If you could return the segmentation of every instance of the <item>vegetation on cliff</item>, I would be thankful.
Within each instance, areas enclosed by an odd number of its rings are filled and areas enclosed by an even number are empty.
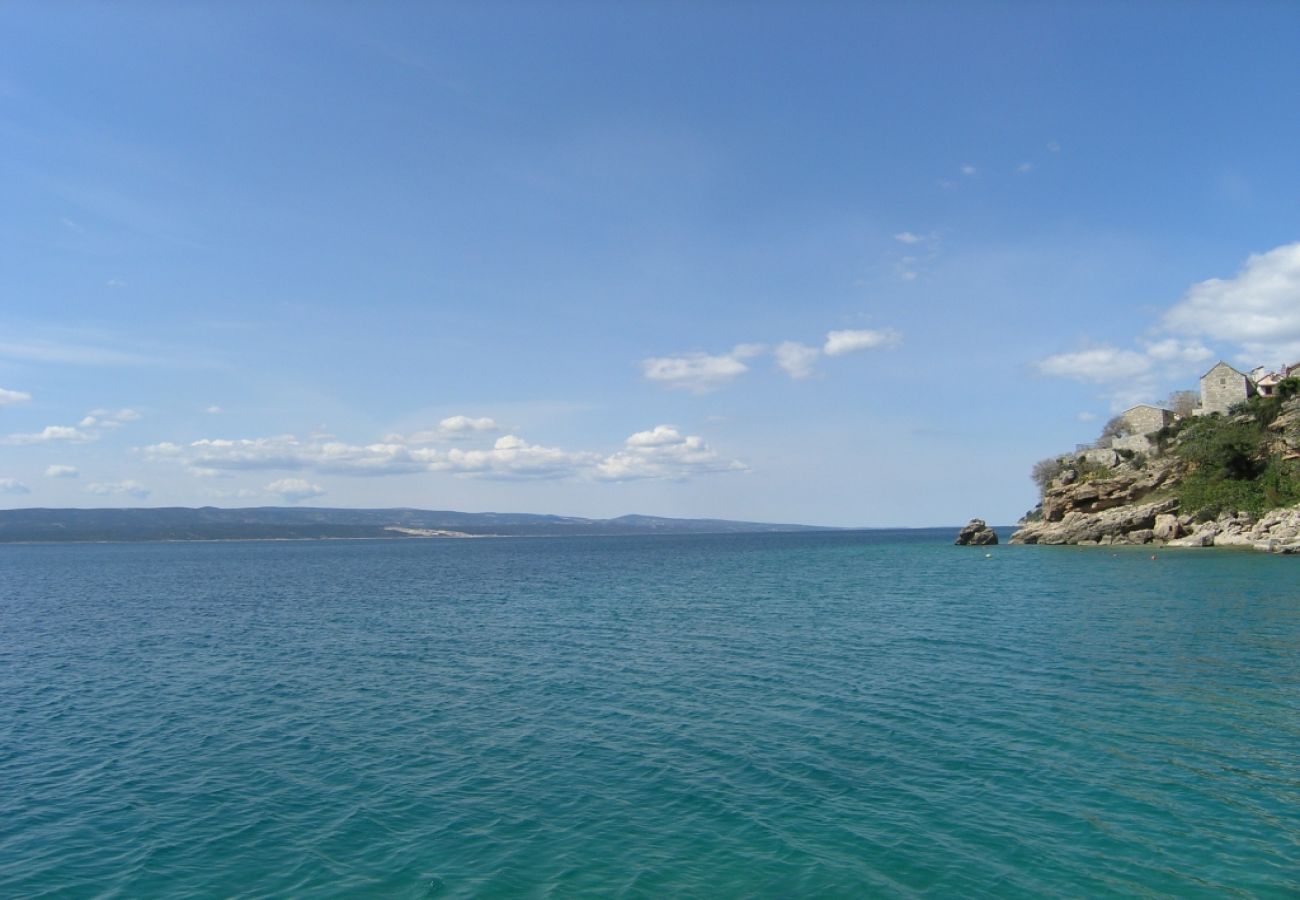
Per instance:
[[[1131,542],[1170,541],[1193,534],[1201,523],[1235,521],[1248,532],[1268,511],[1300,504],[1300,378],[1284,380],[1273,397],[1252,399],[1231,409],[1227,415],[1184,416],[1151,435],[1149,453],[1096,446],[1038,462],[1030,474],[1040,488],[1041,504],[1023,519],[1019,543]],[[1112,421],[1099,444],[1117,435]]]

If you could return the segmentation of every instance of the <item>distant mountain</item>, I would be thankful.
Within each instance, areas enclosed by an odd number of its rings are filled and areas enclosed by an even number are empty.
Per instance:
[[[135,541],[368,538],[409,539],[467,536],[525,536],[744,533],[831,530],[810,526],[703,519],[678,519],[636,515],[605,519],[510,513],[473,513],[408,509],[346,509],[266,507],[237,509],[168,507],[119,509],[28,509],[0,510],[0,542]]]

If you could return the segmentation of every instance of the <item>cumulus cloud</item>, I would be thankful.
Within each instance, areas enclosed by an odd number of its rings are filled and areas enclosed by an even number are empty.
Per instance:
[[[28,486],[18,480],[11,478],[0,478],[0,493],[16,495],[30,493]]]
[[[812,374],[814,365],[822,353],[818,348],[792,341],[784,341],[774,349],[774,356],[778,366],[792,378],[798,380],[807,378]]]
[[[911,245],[919,243],[927,239],[925,237],[909,231],[904,231],[893,235],[894,240],[907,245]]]
[[[650,430],[636,433],[627,438],[623,449],[607,457],[596,466],[596,475],[599,479],[618,481],[645,479],[651,478],[681,480],[693,475],[709,472],[733,472],[746,471],[748,467],[740,461],[723,459],[698,436],[682,435],[676,427],[671,425],[660,425]]]
[[[694,352],[676,356],[647,358],[641,362],[644,375],[647,379],[663,383],[667,387],[702,393],[718,389],[748,371],[748,367],[742,360],[759,355],[766,349],[760,344],[739,344],[726,354],[712,355],[701,352]]]
[[[15,390],[0,388],[0,407],[14,405],[30,401],[32,396],[29,393]]]
[[[829,356],[837,356],[865,350],[890,348],[897,345],[901,340],[901,334],[893,329],[873,330],[869,328],[859,330],[841,330],[828,332],[822,351]]]
[[[493,419],[486,417],[473,418],[462,415],[457,415],[442,419],[439,424],[439,429],[443,432],[449,434],[464,434],[494,431],[498,429],[498,425]]]
[[[150,490],[137,481],[129,480],[107,483],[91,483],[85,487],[88,493],[105,496],[118,495],[126,495],[141,499],[148,497]]]
[[[166,442],[144,447],[144,455],[151,460],[177,461],[188,465],[194,473],[205,475],[220,471],[239,470],[297,470],[309,468],[324,472],[365,475],[399,474],[426,470],[438,457],[437,451],[408,447],[402,443],[382,442],[365,445],[353,445],[330,439],[299,440],[293,434],[253,439],[200,439],[185,445]]]
[[[271,482],[266,487],[267,492],[280,495],[286,502],[292,503],[324,495],[326,491],[318,485],[311,483],[304,479],[298,478],[286,478]]]
[[[1152,361],[1148,356],[1138,352],[1102,345],[1077,351],[1055,354],[1038,361],[1037,366],[1040,372],[1046,375],[1093,383],[1107,384],[1145,374],[1151,369]]]
[[[1168,362],[1196,364],[1207,362],[1214,357],[1214,352],[1198,341],[1190,342],[1181,341],[1175,338],[1170,338],[1153,342],[1145,342],[1145,352],[1152,359],[1159,362]]]
[[[400,443],[417,444],[427,444],[466,440],[475,437],[500,431],[502,427],[490,417],[468,417],[461,414],[441,419],[436,429],[422,430],[405,437],[398,435],[389,435],[385,439]]]
[[[1052,355],[1034,364],[1040,373],[1105,386],[1115,407],[1132,402],[1150,402],[1171,385],[1189,386],[1217,355],[1213,343],[1235,346],[1234,359],[1247,370],[1258,365],[1275,366],[1300,361],[1300,241],[1250,256],[1234,278],[1213,278],[1191,285],[1182,298],[1161,316],[1151,336],[1128,349],[1104,344]]]
[[[1230,342],[1240,347],[1242,359],[1252,365],[1289,363],[1300,359],[1300,241],[1278,247],[1265,253],[1251,255],[1234,277],[1225,279],[1213,278],[1194,284],[1176,304],[1163,315],[1160,325],[1168,332],[1189,337]]]
[[[30,445],[55,441],[86,442],[96,440],[98,435],[69,426],[53,426],[47,426],[39,432],[11,434],[0,441],[0,443],[11,445]]]
[[[391,475],[438,471],[464,477],[496,479],[543,479],[590,478],[615,481],[636,478],[683,478],[699,473],[745,470],[744,463],[722,458],[697,436],[680,434],[674,426],[661,426],[629,437],[620,451],[607,455],[592,451],[575,451],[533,443],[515,434],[502,435],[489,445],[475,449],[458,446],[443,449],[389,442],[353,445],[333,440],[300,440],[291,435],[249,439],[202,439],[184,445],[168,442],[143,447],[143,454],[150,462],[169,462],[187,467],[192,475],[217,477],[230,471],[280,470],[353,475]],[[302,478],[287,478],[275,483],[306,481]]]
[[[517,478],[538,479],[561,478],[577,474],[593,465],[598,457],[594,453],[572,452],[530,443],[515,435],[504,435],[496,440],[491,448],[478,450],[451,449],[443,456],[430,463],[430,470],[482,477],[512,479]]]
[[[77,467],[69,465],[53,464],[47,467],[45,471],[46,477],[55,478],[73,478],[78,477],[79,471]]]
[[[116,428],[126,423],[137,421],[141,419],[141,415],[133,409],[125,408],[118,410],[96,409],[87,414],[78,424],[82,428],[100,427],[111,428]]]

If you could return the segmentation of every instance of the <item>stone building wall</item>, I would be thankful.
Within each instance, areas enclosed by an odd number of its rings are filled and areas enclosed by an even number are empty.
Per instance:
[[[1115,450],[1130,450],[1136,452],[1151,453],[1156,447],[1147,434],[1131,434],[1111,439],[1111,448]]]
[[[1122,416],[1130,435],[1144,436],[1156,432],[1173,422],[1173,413],[1168,410],[1149,405],[1138,405],[1124,412]]]
[[[1197,414],[1225,413],[1234,405],[1244,401],[1253,394],[1253,387],[1247,376],[1221,361],[1200,379],[1201,395],[1201,406]]]

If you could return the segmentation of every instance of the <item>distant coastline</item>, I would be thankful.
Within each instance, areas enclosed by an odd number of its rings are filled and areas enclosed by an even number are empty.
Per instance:
[[[0,543],[81,543],[351,540],[457,540],[466,538],[678,534],[741,534],[837,531],[845,529],[817,526],[710,519],[686,519],[633,515],[605,519],[510,513],[478,513],[409,509],[364,509],[267,507],[239,509],[163,507],[110,509],[28,509],[0,510]]]

